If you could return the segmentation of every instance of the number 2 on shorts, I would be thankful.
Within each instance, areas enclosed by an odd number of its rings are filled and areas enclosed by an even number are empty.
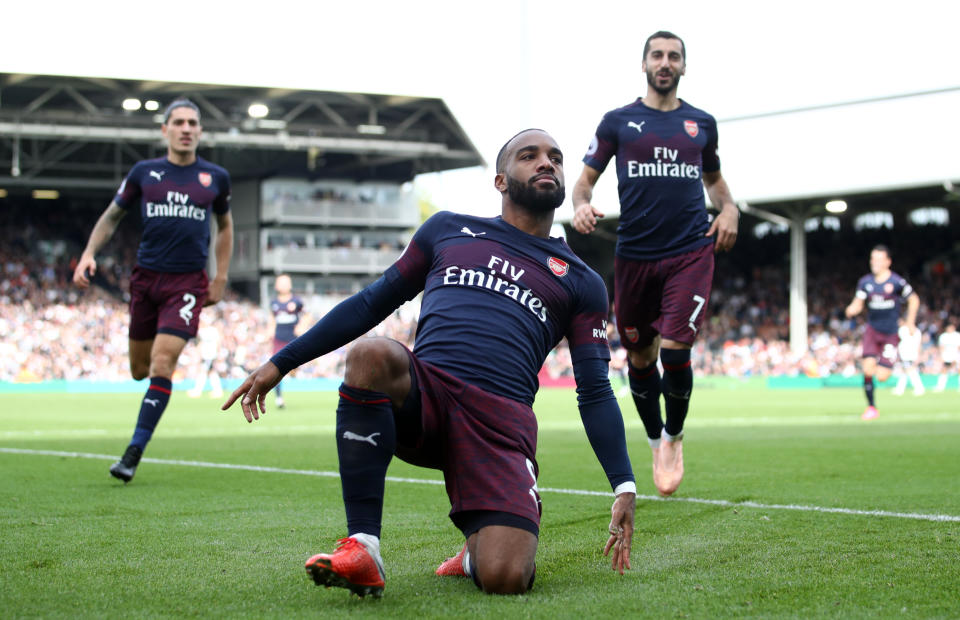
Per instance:
[[[190,293],[184,293],[182,300],[186,303],[179,309],[179,315],[184,321],[188,326],[193,318],[193,309],[196,304],[196,297]]]

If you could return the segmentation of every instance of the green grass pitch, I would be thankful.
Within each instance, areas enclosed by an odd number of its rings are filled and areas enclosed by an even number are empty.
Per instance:
[[[302,568],[307,556],[330,549],[346,531],[339,486],[336,457],[333,435],[335,393],[288,393],[286,410],[271,409],[262,420],[248,426],[237,409],[222,414],[217,400],[189,398],[177,391],[147,453],[134,482],[125,486],[107,475],[107,466],[123,451],[134,424],[139,395],[6,394],[0,416],[0,614],[4,617],[298,617],[497,618],[960,617],[960,393],[894,397],[885,389],[878,393],[879,419],[862,423],[863,393],[845,388],[803,391],[696,387],[685,440],[686,479],[673,499],[654,498],[648,445],[631,401],[621,399],[639,490],[631,572],[614,574],[602,554],[611,498],[567,491],[610,491],[582,430],[572,389],[543,390],[538,397],[540,484],[545,505],[534,591],[519,597],[484,596],[467,580],[434,576],[435,565],[458,550],[463,540],[447,518],[448,503],[438,473],[393,461],[389,474],[382,548],[388,573],[383,599],[356,599],[345,590],[316,588]],[[208,464],[251,466],[219,469]]]

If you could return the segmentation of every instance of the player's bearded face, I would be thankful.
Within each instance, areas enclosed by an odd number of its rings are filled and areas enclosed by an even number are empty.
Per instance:
[[[680,80],[681,74],[668,67],[662,67],[658,68],[648,68],[646,72],[648,85],[661,95],[666,95],[677,88]]]
[[[506,173],[508,195],[513,202],[523,206],[535,212],[546,212],[555,210],[563,203],[565,196],[565,187],[560,179],[550,173],[538,173],[525,182],[521,181]],[[551,189],[541,189],[535,186],[535,181],[543,177],[545,175],[550,175],[557,184]]]

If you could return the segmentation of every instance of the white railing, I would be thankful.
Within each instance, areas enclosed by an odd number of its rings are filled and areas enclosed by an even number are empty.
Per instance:
[[[320,225],[415,227],[419,224],[419,212],[416,204],[411,201],[399,201],[385,204],[335,200],[293,200],[283,198],[265,202],[261,210],[262,221],[271,221],[283,224],[297,224]]]
[[[306,248],[280,248],[261,251],[261,268],[276,272],[311,273],[353,273],[372,274],[381,273],[394,263],[400,254],[400,250],[383,250],[360,248]]]

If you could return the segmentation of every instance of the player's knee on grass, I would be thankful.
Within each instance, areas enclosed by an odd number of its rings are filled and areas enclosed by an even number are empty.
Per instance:
[[[538,542],[536,535],[529,531],[509,526],[489,526],[481,529],[473,538],[471,556],[474,581],[487,594],[522,594],[531,588],[535,571],[535,559]]]
[[[481,561],[476,563],[475,568],[478,585],[486,594],[524,594],[532,585],[535,564],[525,558],[496,556]]]

